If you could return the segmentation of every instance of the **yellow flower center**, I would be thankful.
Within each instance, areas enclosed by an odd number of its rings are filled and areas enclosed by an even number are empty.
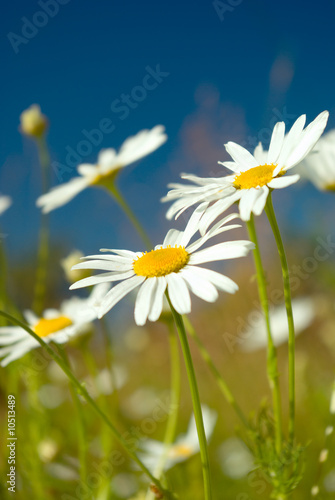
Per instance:
[[[33,329],[36,334],[41,337],[45,337],[51,334],[61,330],[67,327],[72,325],[72,321],[68,317],[64,316],[60,316],[52,319],[47,319],[43,318],[39,319],[38,323],[35,325]]]
[[[153,277],[158,277],[167,275],[171,273],[180,271],[187,263],[189,259],[189,255],[183,246],[176,247],[167,246],[169,247],[150,251],[149,253],[143,253],[143,255],[133,262],[133,268],[136,274],[140,276]]]
[[[329,184],[324,188],[328,191],[335,191],[335,183],[331,183],[333,184]]]
[[[247,189],[261,187],[265,185],[272,180],[274,171],[277,165],[273,164],[264,164],[250,169],[237,175],[234,181],[234,186],[238,189]]]
[[[118,167],[113,167],[113,170],[106,172],[108,173],[102,174],[98,174],[91,182],[92,185],[100,185],[109,189],[114,187],[114,182],[117,175],[122,168],[122,166]]]
[[[176,445],[174,446],[170,449],[169,454],[170,458],[183,457],[187,458],[188,457],[192,455],[193,451],[194,450],[190,447],[186,445],[180,444],[181,445]]]

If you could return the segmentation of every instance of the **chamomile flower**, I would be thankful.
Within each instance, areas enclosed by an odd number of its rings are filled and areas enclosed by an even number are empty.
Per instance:
[[[136,135],[128,138],[122,145],[118,153],[113,149],[109,148],[101,151],[98,157],[97,164],[82,164],[77,167],[77,171],[81,175],[72,179],[68,182],[59,186],[53,188],[47,193],[38,198],[36,203],[38,207],[42,207],[42,212],[47,213],[69,202],[78,194],[90,186],[99,186],[106,187],[113,183],[118,172],[126,166],[133,163],[154,151],[159,147],[168,139],[164,131],[164,127],[159,125],[150,130],[143,130]]]
[[[107,272],[87,278],[73,284],[69,289],[75,289],[103,282],[120,282],[109,291],[102,302],[99,313],[99,317],[103,316],[124,297],[136,288],[140,286],[135,305],[135,322],[139,325],[144,325],[148,318],[151,322],[158,320],[162,312],[164,292],[167,288],[172,305],[178,313],[185,314],[191,312],[191,304],[190,291],[204,300],[212,303],[218,298],[218,290],[234,293],[239,288],[231,279],[217,272],[200,267],[199,264],[245,256],[254,245],[250,242],[245,240],[219,243],[199,251],[198,250],[208,239],[239,225],[224,225],[236,218],[237,214],[232,214],[217,223],[202,236],[191,244],[190,241],[198,230],[199,223],[207,206],[206,202],[196,209],[183,232],[172,229],[168,232],[162,244],[155,247],[152,251],[143,253],[124,250],[100,250],[111,252],[115,255],[94,255],[86,257],[87,261],[74,266],[74,269],[95,269]]]
[[[315,147],[306,157],[298,168],[301,176],[309,179],[320,191],[335,191],[335,130],[331,130],[320,139]]]
[[[74,297],[62,303],[59,310],[55,309],[49,309],[45,310],[43,316],[39,318],[31,311],[25,311],[24,316],[30,328],[47,343],[52,341],[59,344],[64,344],[72,338],[88,331],[90,327],[90,323],[97,319],[97,314],[96,309],[99,305],[101,299],[107,292],[110,287],[106,284],[102,284],[94,288],[90,296],[84,299],[78,297]],[[0,365],[4,367],[11,362],[20,358],[33,349],[40,347],[40,344],[22,328],[17,326],[0,327],[0,357],[3,357]]]
[[[155,473],[155,470],[162,456],[166,453],[166,459],[164,465],[164,470],[168,470],[178,463],[185,461],[195,454],[199,452],[199,444],[194,415],[190,421],[186,433],[178,437],[175,443],[166,448],[164,443],[154,440],[147,439],[141,447],[143,452],[138,455],[152,473]],[[203,404],[202,410],[205,432],[207,440],[211,438],[217,419],[217,413]]]
[[[0,215],[4,212],[10,207],[12,203],[12,199],[8,196],[4,196],[0,195]]]
[[[275,125],[270,142],[269,150],[265,152],[260,144],[256,149],[253,155],[243,147],[233,142],[228,142],[225,146],[233,161],[219,162],[234,174],[219,178],[201,178],[191,175],[182,174],[182,178],[191,181],[191,185],[171,184],[172,189],[162,201],[175,201],[166,214],[168,218],[177,217],[185,210],[193,205],[204,201],[215,202],[207,211],[206,217],[204,217],[202,231],[217,217],[234,203],[238,201],[241,219],[245,221],[250,220],[251,214],[260,215],[264,208],[270,190],[284,188],[298,181],[299,174],[285,175],[287,171],[302,161],[315,145],[322,133],[326,125],[329,113],[325,110],[311,123],[304,129],[306,119],[305,115],[300,116],[293,125],[289,133],[285,135],[285,122],[279,122]]]
[[[33,138],[38,139],[42,137],[46,130],[48,126],[48,121],[45,115],[41,113],[40,105],[34,104],[20,114],[20,129],[22,133]]]

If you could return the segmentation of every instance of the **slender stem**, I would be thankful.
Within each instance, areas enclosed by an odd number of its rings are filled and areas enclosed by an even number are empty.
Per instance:
[[[252,214],[250,221],[247,221],[247,227],[250,239],[255,245],[253,252],[254,259],[256,270],[259,296],[265,319],[267,334],[268,345],[267,364],[267,370],[270,387],[272,391],[275,428],[275,437],[276,449],[278,456],[281,452],[282,446],[282,428],[281,405],[278,368],[277,351],[272,338],[270,322],[269,307],[266,286],[266,279],[261,257],[256,231],[253,216]]]
[[[80,477],[83,484],[85,483],[87,474],[86,460],[87,448],[87,444],[85,428],[85,421],[83,409],[80,400],[76,387],[70,382],[70,390],[72,399],[77,413],[79,424],[77,427],[78,437],[79,462],[80,464]],[[64,348],[60,345],[56,345],[57,349],[61,357],[70,370],[71,366],[68,357]]]
[[[108,189],[112,194],[119,205],[131,222],[141,238],[145,245],[147,250],[151,250],[153,247],[149,237],[134,213],[114,182],[108,185]]]
[[[213,362],[211,356],[198,336],[194,327],[188,317],[185,315],[183,318],[185,326],[188,332],[195,342],[198,348],[203,359],[206,363],[209,369],[213,375],[217,383],[219,388],[223,394],[226,400],[232,407],[240,419],[244,426],[248,429],[250,428],[247,419],[244,414],[242,410],[236,401],[229,387],[224,379]]]
[[[148,469],[133,451],[125,438],[120,433],[109,419],[107,415],[102,411],[89,394],[85,388],[77,379],[66,364],[57,353],[32,330],[28,326],[12,316],[3,311],[0,310],[0,315],[8,319],[12,323],[22,328],[38,342],[48,353],[60,367],[82,396],[102,419],[110,429],[117,440],[126,451],[131,458],[137,463],[140,468],[147,476],[168,499],[172,499],[175,497],[162,486],[160,481],[154,477]]]
[[[205,500],[209,500],[212,499],[212,492],[210,476],[209,459],[207,443],[204,426],[201,406],[197,383],[192,359],[183,321],[182,317],[174,308],[170,300],[168,293],[166,293],[167,299],[169,303],[171,310],[179,336],[187,372],[191,393],[194,413],[199,443],[202,466],[204,485]]]
[[[170,446],[175,440],[177,423],[178,421],[178,411],[180,403],[181,378],[180,369],[180,361],[178,344],[173,322],[172,319],[167,322],[169,333],[168,337],[169,341],[171,365],[170,403],[169,414],[163,442],[164,446],[164,451],[158,462],[157,466],[154,472],[155,477],[160,478],[163,472]],[[148,500],[156,498],[152,492],[148,492],[146,498]]]
[[[37,315],[41,315],[44,307],[44,302],[46,290],[46,285],[47,267],[49,251],[49,218],[47,214],[41,214],[41,223],[39,235],[38,260],[37,267],[36,280],[34,292],[33,309]],[[43,136],[36,141],[41,168],[42,184],[42,193],[44,194],[48,191],[50,183],[50,159],[45,137]]]
[[[284,286],[284,290],[285,304],[287,316],[289,336],[288,343],[289,382],[289,443],[293,444],[295,433],[295,335],[290,286],[290,279],[288,265],[283,243],[273,207],[271,193],[270,193],[268,197],[265,209],[268,218],[275,238],[281,263]]]

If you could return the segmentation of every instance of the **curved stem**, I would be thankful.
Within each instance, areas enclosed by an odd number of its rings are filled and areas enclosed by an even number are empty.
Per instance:
[[[112,194],[119,205],[135,228],[145,245],[147,250],[151,250],[153,247],[149,237],[134,213],[121,193],[118,189],[114,181],[108,187],[108,189]]]
[[[4,317],[14,324],[21,327],[39,343],[48,353],[60,367],[87,402],[107,425],[117,440],[130,456],[147,476],[167,498],[172,500],[174,496],[162,486],[159,480],[155,478],[134,452],[132,451],[131,447],[109,419],[107,415],[102,411],[89,394],[85,388],[77,379],[59,355],[32,330],[28,326],[5,312],[0,310],[0,315]]]
[[[179,336],[186,367],[191,393],[194,413],[200,448],[204,485],[205,500],[212,500],[212,492],[210,476],[209,459],[207,443],[204,426],[201,406],[197,383],[193,363],[189,346],[182,317],[174,308],[170,300],[168,293],[166,293],[167,299],[169,303],[171,310]]]
[[[281,263],[284,286],[284,290],[285,304],[287,316],[289,336],[288,343],[289,382],[289,443],[293,444],[295,433],[295,336],[290,287],[290,279],[288,265],[283,243],[273,208],[271,192],[268,197],[265,209],[268,218],[275,238]]]
[[[276,450],[279,456],[281,452],[282,446],[282,429],[281,406],[278,366],[277,355],[277,351],[272,338],[270,322],[269,307],[266,286],[266,279],[264,269],[262,263],[260,251],[256,232],[253,215],[251,215],[251,220],[246,222],[250,239],[255,245],[253,253],[257,276],[258,290],[261,304],[265,319],[268,343],[267,364],[267,370],[270,387],[272,392],[275,429],[275,436]]]
[[[77,413],[79,424],[77,427],[78,437],[79,462],[80,464],[80,476],[81,480],[84,484],[86,480],[87,470],[86,464],[87,442],[86,438],[85,429],[85,422],[83,410],[78,394],[76,387],[70,382],[70,390],[72,399]],[[68,357],[64,348],[60,345],[55,344],[60,355],[66,365],[67,365],[70,370],[71,366]]]
[[[211,356],[198,336],[195,329],[187,316],[183,316],[184,323],[188,332],[195,342],[203,359],[206,363],[209,369],[213,375],[217,383],[219,388],[223,394],[226,400],[232,407],[240,419],[244,426],[248,429],[250,428],[247,419],[244,414],[242,410],[236,401],[229,387],[224,379],[213,362]]]

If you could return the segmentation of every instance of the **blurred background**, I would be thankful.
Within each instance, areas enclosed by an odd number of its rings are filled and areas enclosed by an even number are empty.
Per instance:
[[[223,146],[229,139],[241,144],[252,151],[260,140],[266,146],[276,121],[285,121],[288,127],[302,114],[306,113],[308,123],[326,108],[330,113],[327,131],[335,127],[335,1],[325,0],[322,4],[300,0],[275,2],[241,0],[161,3],[153,1],[135,2],[57,0],[53,9],[47,1],[14,0],[3,6],[1,37],[3,87],[0,124],[4,134],[0,138],[0,193],[13,197],[13,206],[1,216],[1,239],[11,264],[11,294],[20,307],[30,306],[32,280],[34,279],[40,211],[35,207],[36,198],[41,194],[40,168],[35,143],[18,132],[20,113],[32,104],[39,104],[51,123],[47,138],[52,160],[52,185],[68,181],[75,175],[78,163],[94,163],[101,148],[118,148],[126,138],[142,129],[164,124],[169,140],[151,155],[120,172],[119,187],[152,238],[158,244],[171,226],[183,229],[189,214],[172,223],[164,219],[168,205],[159,201],[167,193],[167,183],[178,182],[181,171],[210,177],[224,174],[217,162],[228,158]],[[273,195],[292,270],[299,283],[292,294],[312,297],[316,312],[304,338],[298,340],[300,439],[305,443],[315,428],[304,489],[293,498],[307,498],[327,422],[329,397],[334,374],[334,253],[314,268],[311,260],[319,237],[324,240],[334,234],[334,193],[319,193],[310,183],[300,182]],[[85,190],[69,204],[50,213],[52,254],[50,259],[49,306],[71,295],[58,262],[75,248],[86,254],[97,253],[98,248],[127,248],[138,251],[144,246],[119,208],[105,192],[94,188]],[[255,283],[249,281],[253,273],[251,257],[223,268],[240,284],[241,292],[233,297],[222,296],[219,303],[206,306],[199,300],[193,319],[247,411],[267,392],[264,349],[256,354],[231,352],[226,340],[230,334],[239,336],[241,324],[258,304]],[[157,375],[157,391],[168,388],[168,361],[163,326],[151,325],[134,334],[133,302],[121,304],[109,315],[110,323],[121,319],[128,333],[121,338],[118,354],[131,382],[126,385],[125,402],[141,388],[145,391],[131,401],[145,401],[151,395],[152,367]],[[269,492],[223,470],[219,451],[212,449],[217,461],[214,467],[219,486],[227,489],[232,499],[268,498]],[[225,420],[215,439],[216,446],[234,432],[235,418],[223,401],[220,407],[212,380],[199,360],[201,390]],[[257,220],[270,279],[270,290],[282,289],[277,253],[265,216]],[[64,408],[61,399],[56,411],[48,402],[44,410],[48,415],[45,434],[49,431],[56,412]],[[329,495],[335,495],[334,455],[328,468]],[[77,479],[60,475],[61,491],[70,492]],[[189,400],[183,410],[182,429],[185,430],[191,409]],[[281,369],[287,371],[286,346],[280,348]],[[101,134],[96,140],[102,121],[110,119],[110,131]],[[124,418],[144,418],[123,405]],[[57,498],[51,478],[48,483],[48,498]],[[44,384],[57,384],[51,372],[45,373]],[[62,456],[62,441],[56,432],[57,456]],[[67,429],[62,415],[56,414],[60,428]],[[99,360],[104,350],[100,344],[95,347]],[[127,498],[128,493],[116,494],[113,498]],[[320,412],[311,417],[312,409],[320,408]],[[245,237],[243,229],[233,236]],[[161,438],[163,429],[158,429],[157,438]],[[150,367],[139,372],[139,366]]]

